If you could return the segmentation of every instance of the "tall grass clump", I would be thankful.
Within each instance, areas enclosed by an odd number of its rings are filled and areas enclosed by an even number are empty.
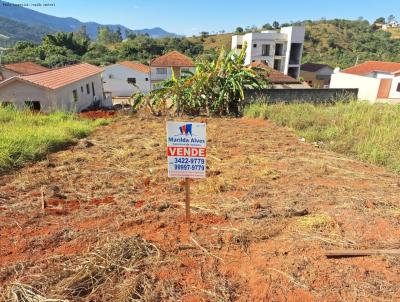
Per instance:
[[[333,105],[302,103],[284,104],[284,103],[269,105],[258,103],[249,105],[244,112],[244,116],[269,119],[282,126],[286,126],[295,130],[299,136],[304,137],[307,141],[316,142],[331,150],[354,156],[362,160],[387,167],[396,172],[400,173],[400,105],[380,104],[372,104],[360,101],[352,101],[350,102],[340,102]]]
[[[98,120],[94,121],[85,119],[80,119],[77,115],[58,112],[48,115],[34,113],[28,110],[24,111],[19,111],[9,106],[4,108],[0,108],[0,173],[23,166],[27,162],[41,159],[49,152],[59,150],[72,143],[77,139],[83,138],[91,133],[97,125],[104,124],[103,120]]]

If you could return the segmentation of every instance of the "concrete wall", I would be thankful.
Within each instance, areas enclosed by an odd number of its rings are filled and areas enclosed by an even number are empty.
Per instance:
[[[41,103],[41,107],[45,110],[52,107],[53,103],[54,95],[54,91],[20,81],[14,81],[5,86],[0,88],[0,102],[9,102],[14,104],[17,108],[22,109],[25,107],[25,101],[38,101]]]
[[[60,88],[56,90],[56,99],[54,102],[57,108],[60,108],[65,111],[74,111],[79,112],[88,107],[92,105],[99,101],[99,105],[107,105],[101,102],[104,100],[104,93],[102,80],[101,73],[93,76],[83,79],[79,81]],[[78,101],[75,103],[73,100],[73,90],[77,89],[78,97]],[[87,92],[86,88],[86,84],[89,84],[89,95]],[[93,82],[95,95],[93,97],[92,84]],[[81,91],[81,87],[83,87],[83,92]]]
[[[356,89],[306,89],[267,89],[259,91],[255,90],[246,90],[245,99],[245,103],[260,102],[270,103],[287,102],[306,102],[317,103],[334,102],[340,100],[347,100],[356,99],[358,90]]]
[[[397,88],[400,83],[400,76],[397,76],[392,79],[392,83],[391,88],[389,94],[389,98],[396,99],[400,99],[400,92],[396,90],[398,89]]]
[[[330,88],[358,88],[358,99],[363,100],[375,101],[377,97],[380,85],[380,79],[372,78],[350,74],[340,72],[332,74],[331,79]]]
[[[109,66],[105,67],[105,70],[102,76],[103,78],[104,91],[111,92],[113,97],[118,97],[131,96],[134,92],[138,92],[147,93],[150,91],[150,74],[138,71],[124,66],[119,64]],[[129,78],[136,78],[136,87],[133,85],[128,83],[127,80]]]

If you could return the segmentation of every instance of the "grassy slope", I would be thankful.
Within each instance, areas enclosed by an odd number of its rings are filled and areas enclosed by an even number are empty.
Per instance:
[[[86,136],[94,130],[95,126],[103,123],[105,121],[99,120],[95,121],[78,119],[76,115],[60,113],[56,113],[49,115],[42,115],[34,114],[28,111],[21,112],[10,108],[0,108],[0,173],[8,171],[13,168],[20,167],[29,161],[40,159],[48,153],[62,148],[78,139]]]
[[[365,102],[353,102],[349,103],[342,103],[332,106],[305,104],[288,104],[266,105],[254,104],[246,108],[245,115],[251,117],[260,117],[269,119],[280,125],[289,127],[293,129],[308,141],[315,142],[331,150],[355,156],[360,159],[387,167],[396,172],[400,172],[400,122],[400,106],[378,104],[372,105]]]

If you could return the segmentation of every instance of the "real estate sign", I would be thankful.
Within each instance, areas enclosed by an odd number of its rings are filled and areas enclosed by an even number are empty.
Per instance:
[[[174,122],[167,122],[167,145],[168,167],[168,177],[191,178],[201,178],[205,177],[206,171],[206,123]]]

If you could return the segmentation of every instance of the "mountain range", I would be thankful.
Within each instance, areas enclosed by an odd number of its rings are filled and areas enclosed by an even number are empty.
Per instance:
[[[116,30],[120,28],[124,38],[126,32],[131,32],[137,34],[147,34],[154,38],[158,38],[170,36],[177,36],[176,34],[168,32],[159,27],[133,30],[122,25],[118,24],[102,24],[94,22],[82,22],[74,18],[70,17],[65,18],[53,16],[42,13],[20,6],[14,5],[8,2],[0,0],[0,43],[8,40],[4,36],[8,37],[9,44],[19,40],[26,40],[34,42],[38,42],[43,35],[59,31],[70,32],[78,31],[81,26],[85,26],[87,33],[91,39],[95,39],[97,35],[97,31],[98,27],[108,26],[111,30]]]

